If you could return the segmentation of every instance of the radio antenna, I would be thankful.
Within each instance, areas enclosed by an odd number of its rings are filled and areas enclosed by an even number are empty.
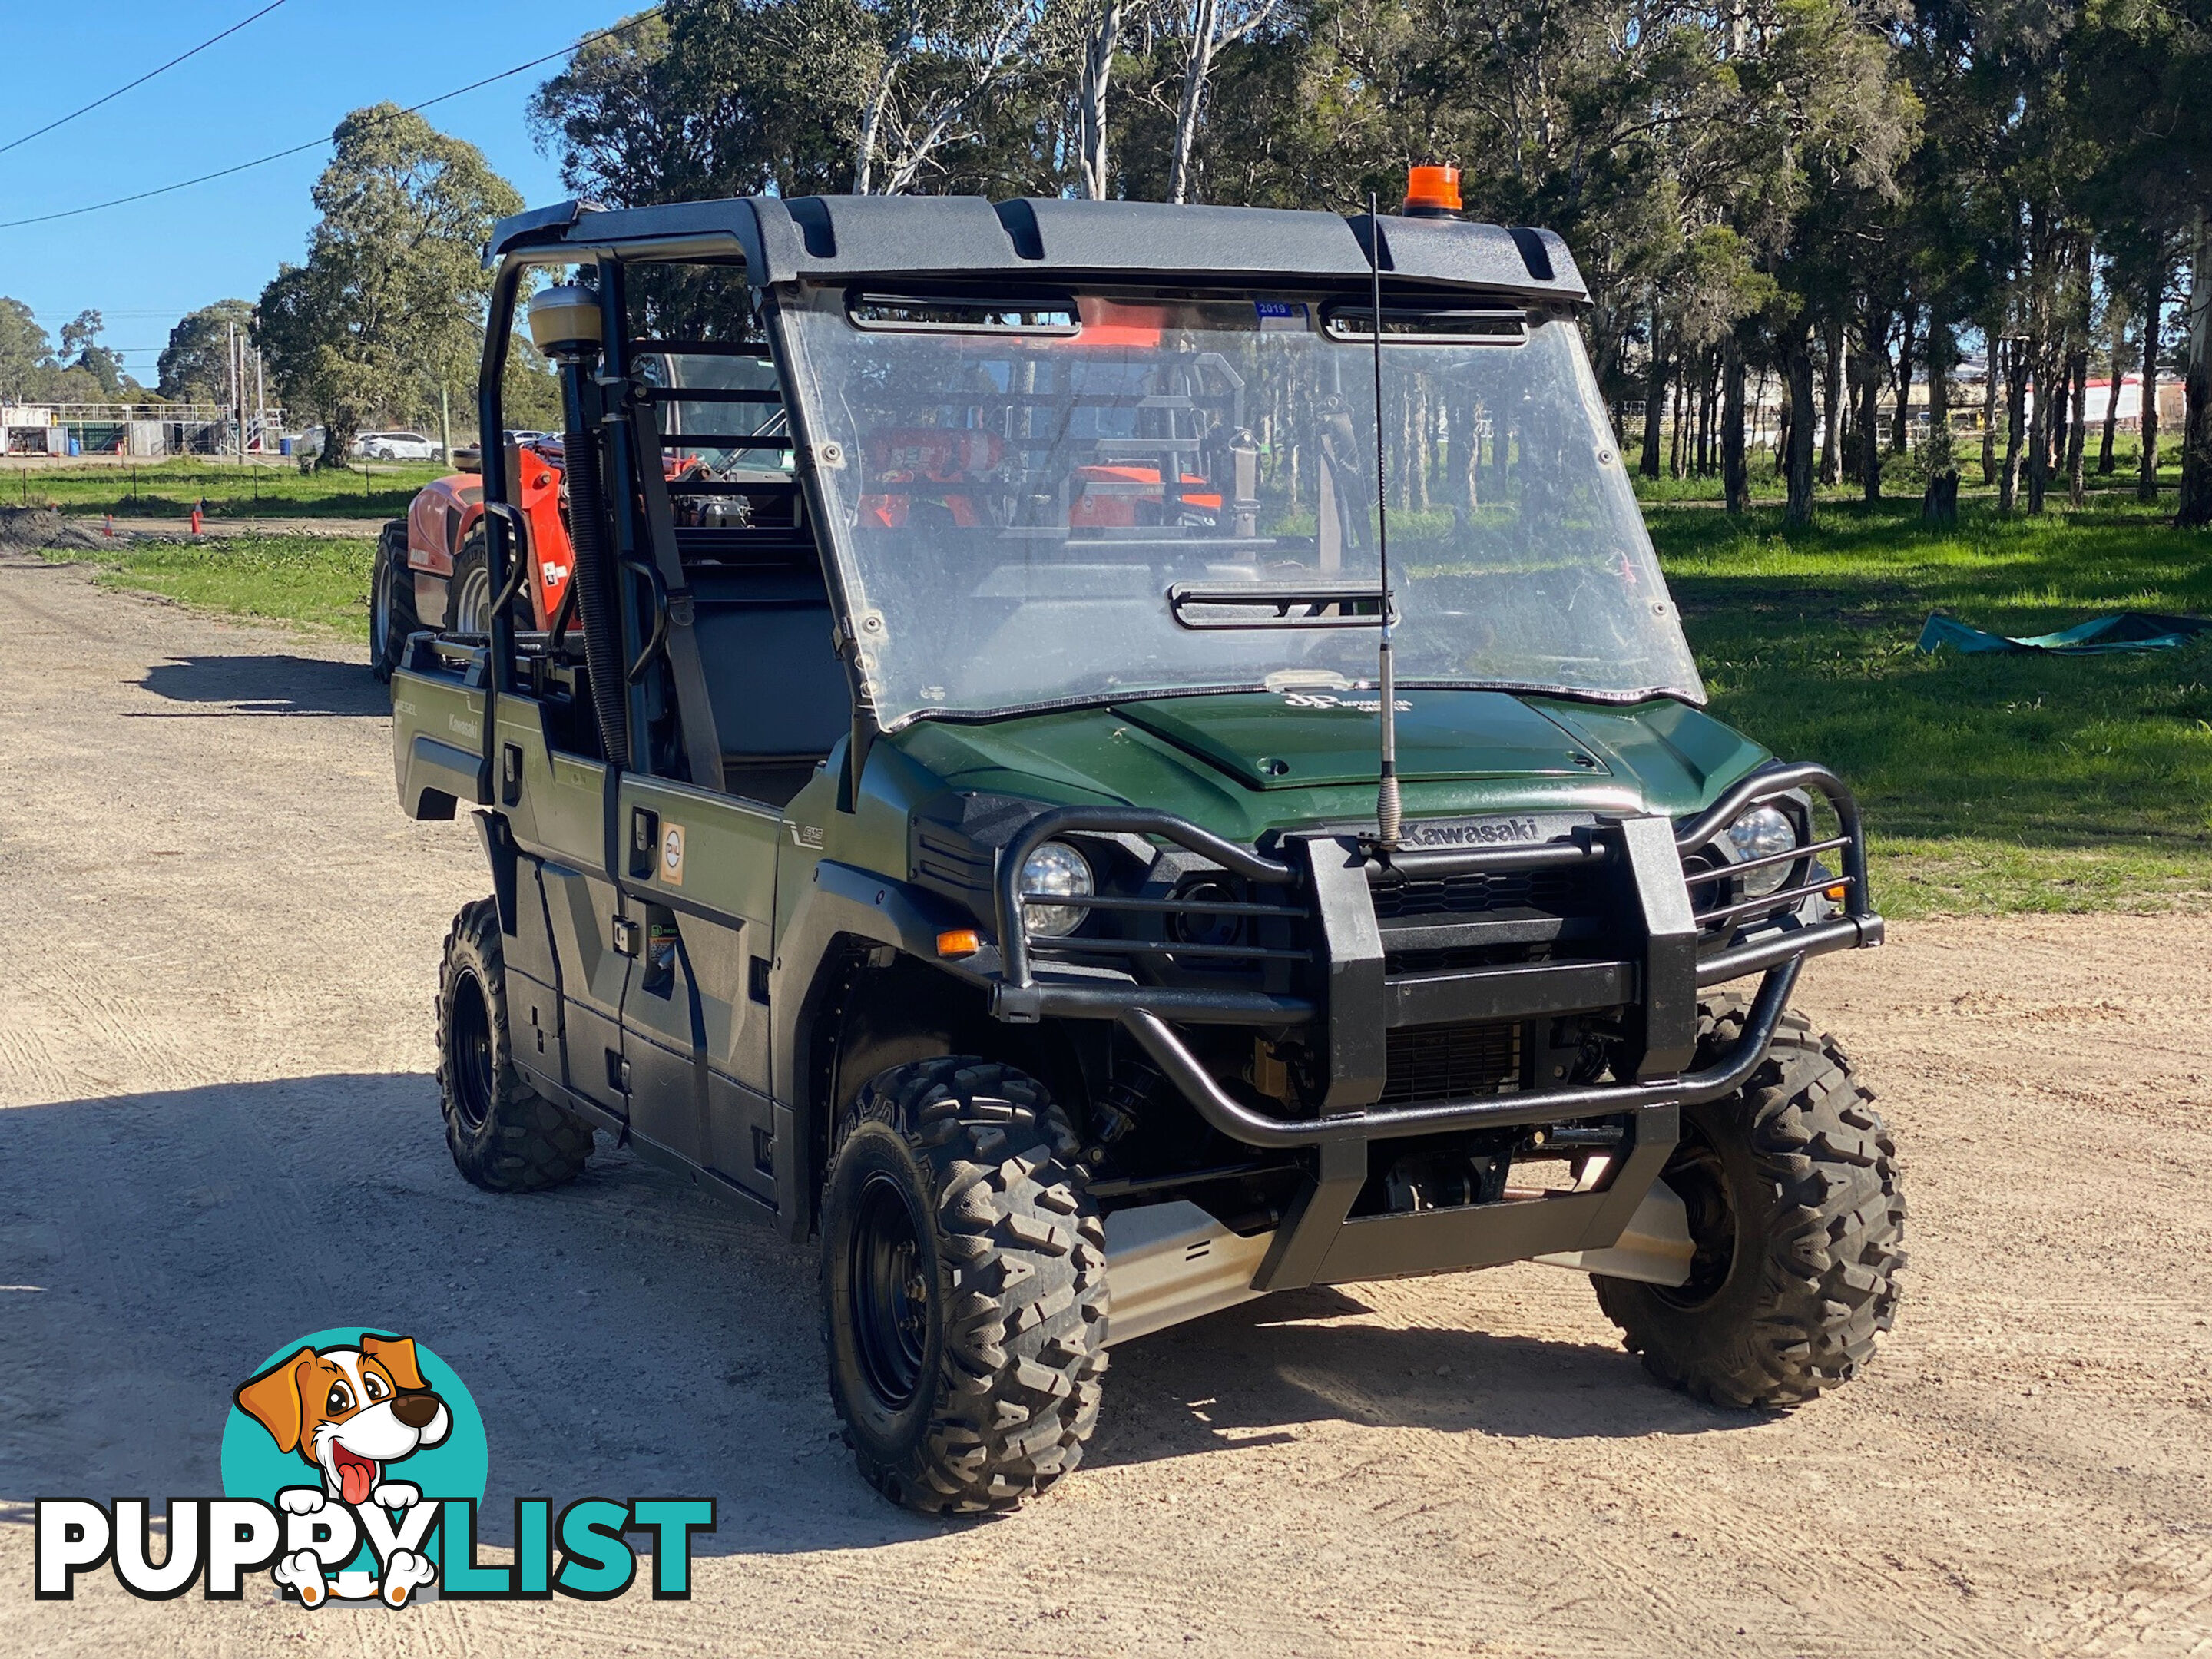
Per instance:
[[[1380,285],[1380,230],[1378,198],[1370,191],[1367,250],[1370,269],[1371,343],[1376,438],[1376,529],[1382,605],[1379,650],[1381,745],[1377,804],[1379,850],[1387,854],[1399,850],[1401,828],[1401,800],[1397,770],[1394,659],[1395,599],[1389,573],[1387,519],[1388,477],[1382,394],[1382,347],[1383,321]]]

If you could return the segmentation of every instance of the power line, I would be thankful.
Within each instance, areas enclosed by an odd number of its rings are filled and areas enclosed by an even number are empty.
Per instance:
[[[85,215],[158,197],[233,175],[330,144],[333,138],[326,136],[198,177],[85,206],[0,223],[0,230],[31,226]],[[641,13],[616,25],[588,33],[567,46],[409,106],[398,113],[411,114],[524,72],[559,58],[567,57],[592,43],[628,30],[659,15],[657,9]]]
[[[0,145],[0,155],[54,130],[106,104],[166,72],[278,9],[287,0],[273,0],[270,4],[185,52],[99,99],[4,145]]]

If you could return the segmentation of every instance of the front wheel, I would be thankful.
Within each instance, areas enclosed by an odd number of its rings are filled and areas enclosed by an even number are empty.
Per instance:
[[[1738,1407],[1790,1407],[1850,1379],[1872,1359],[1878,1334],[1891,1328],[1898,1300],[1905,1211],[1894,1143],[1833,1040],[1814,1034],[1802,1015],[1788,1012],[1747,1088],[1734,1097],[1681,1109],[1682,1135],[1662,1174],[1684,1202],[1695,1251],[1689,1281],[1678,1288],[1594,1277],[1600,1304],[1654,1376],[1703,1400]],[[1726,998],[1704,1012],[1698,1064],[1708,1064],[1740,1036],[1746,1016],[1741,1001]]]
[[[1097,1423],[1105,1368],[1106,1264],[1103,1224],[1073,1160],[1076,1142],[1065,1117],[1037,1082],[1011,1068],[976,1058],[947,1057],[892,1067],[872,1080],[848,1116],[826,1182],[822,1218],[822,1278],[832,1395],[864,1478],[893,1501],[932,1514],[1011,1510],[1076,1466]]]
[[[593,1134],[588,1123],[535,1092],[514,1064],[504,975],[501,929],[495,901],[487,897],[463,907],[447,937],[436,1007],[439,1044],[438,1081],[447,1146],[459,1172],[472,1183],[496,1193],[537,1191],[565,1183],[581,1172],[593,1148]]]

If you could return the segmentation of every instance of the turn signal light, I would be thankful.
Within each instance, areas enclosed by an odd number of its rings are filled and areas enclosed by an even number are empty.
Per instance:
[[[953,957],[971,956],[981,950],[981,941],[978,933],[971,928],[942,931],[937,937],[937,951],[941,957]]]
[[[1461,211],[1460,169],[1453,165],[1413,165],[1410,169],[1403,211],[1410,216],[1455,216]]]
[[[1838,884],[1826,888],[1825,896],[1832,902],[1841,903],[1846,899],[1847,889],[1844,884]]]

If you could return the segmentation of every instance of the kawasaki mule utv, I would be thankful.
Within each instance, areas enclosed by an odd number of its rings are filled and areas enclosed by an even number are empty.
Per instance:
[[[455,921],[437,996],[446,1139],[464,1176],[493,1190],[542,1189],[576,1176],[604,1131],[820,1251],[830,1387],[865,1476],[891,1499],[931,1511],[1009,1508],[1075,1466],[1097,1422],[1109,1346],[1275,1291],[1537,1261],[1581,1272],[1653,1373],[1711,1401],[1786,1407],[1853,1376],[1893,1316],[1903,1212],[1893,1144],[1840,1053],[1786,1006],[1807,957],[1879,943],[1856,805],[1826,769],[1779,761],[1711,717],[1578,337],[1584,287],[1558,237],[1454,220],[1065,201],[837,198],[533,211],[499,226],[480,423],[499,432],[502,355],[519,304],[562,376],[573,580],[543,629],[519,626],[516,484],[495,448],[483,471],[494,599],[483,635],[415,635],[394,678],[396,770],[404,810],[426,819],[475,808],[494,890]],[[1394,729],[1397,800],[1377,797],[1386,722]],[[1376,649],[1388,623],[1396,681],[1385,705]]]

